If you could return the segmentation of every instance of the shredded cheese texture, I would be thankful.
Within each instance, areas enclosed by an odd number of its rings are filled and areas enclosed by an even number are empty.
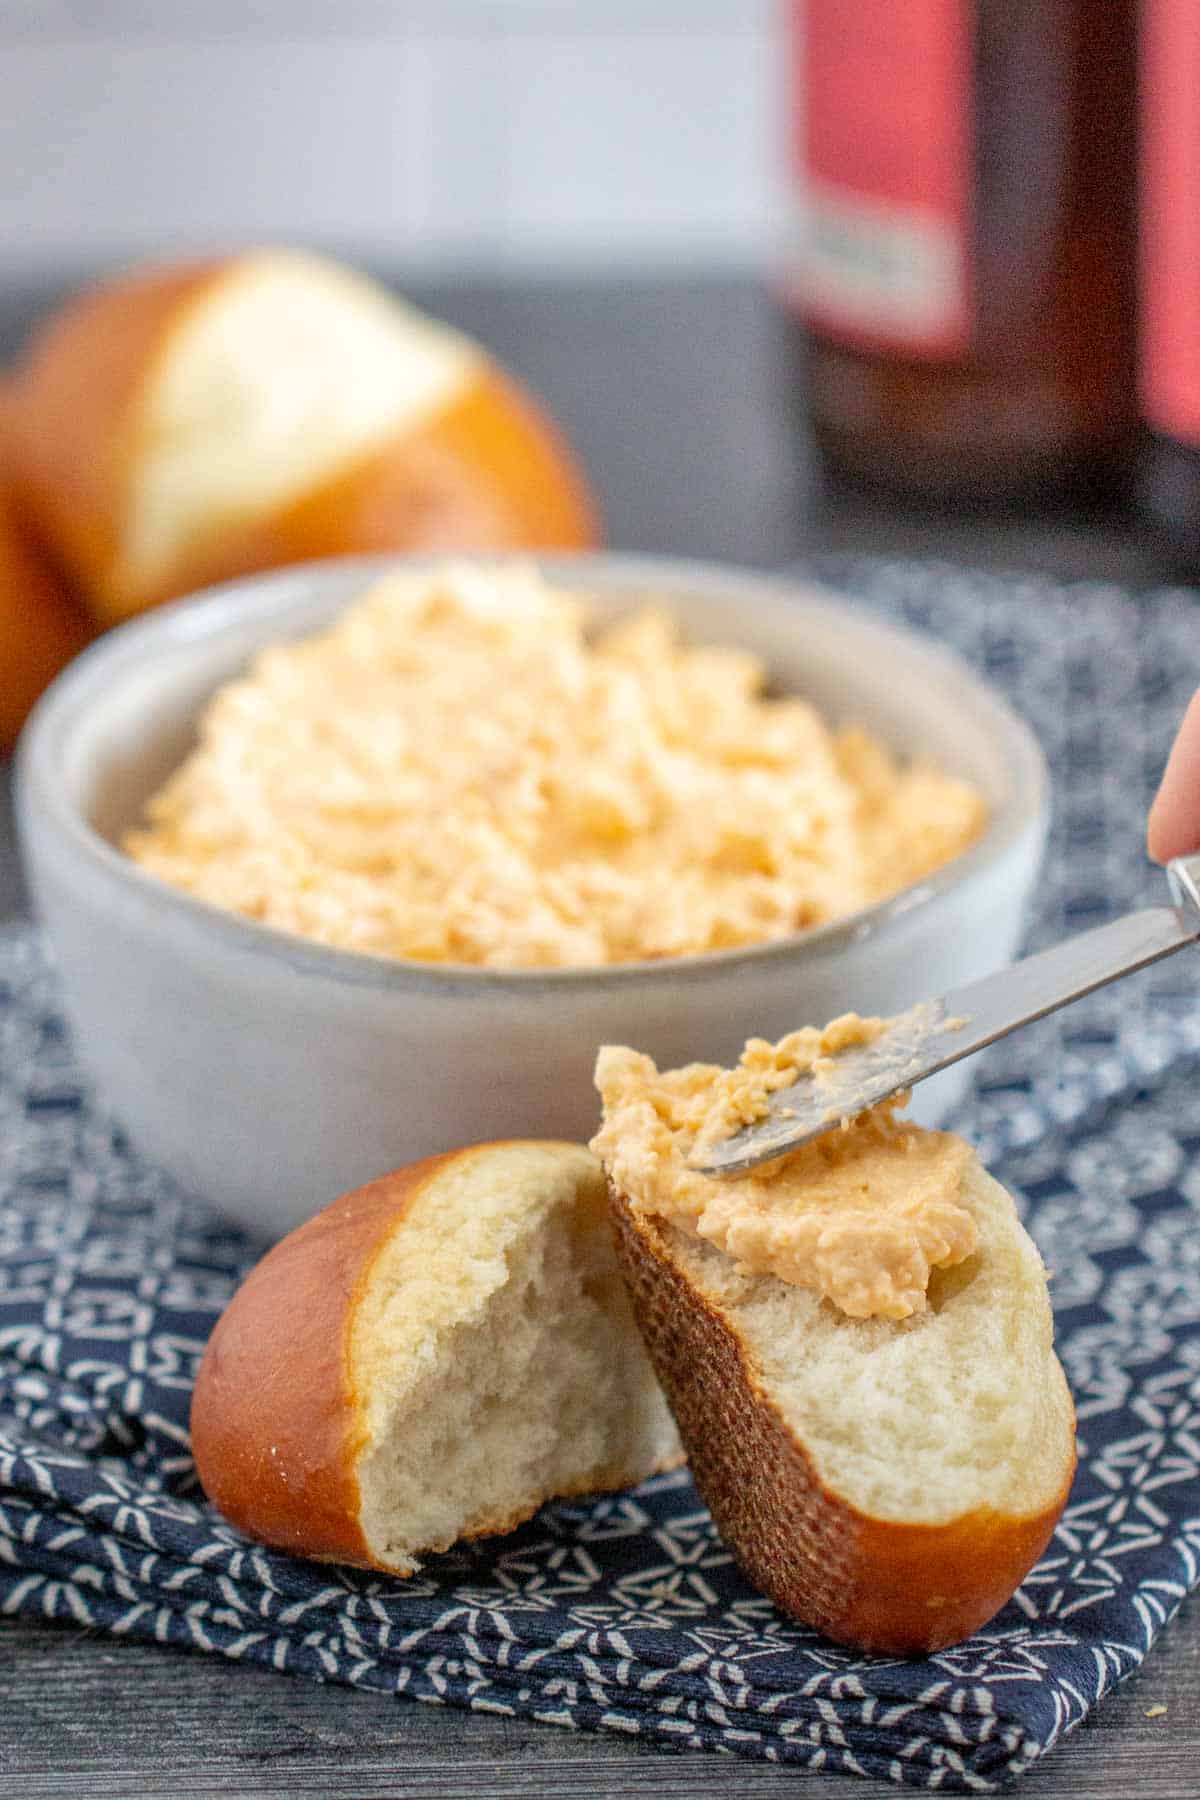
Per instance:
[[[596,965],[758,944],[840,917],[913,882],[966,847],[982,830],[986,810],[975,789],[926,765],[902,765],[861,729],[831,732],[812,707],[794,698],[764,698],[765,669],[742,650],[684,645],[667,616],[647,608],[586,636],[587,605],[526,571],[462,567],[431,576],[395,575],[382,582],[320,636],[270,649],[208,705],[194,752],[150,802],[143,826],[126,837],[128,854],[166,881],[222,908],[326,944],[392,957],[508,968]]]
[[[849,1316],[903,1318],[925,1310],[931,1270],[963,1261],[977,1246],[977,1226],[961,1197],[963,1176],[972,1155],[969,1145],[952,1134],[922,1129],[898,1114],[906,1096],[886,1102],[788,1155],[741,1176],[722,1179],[705,1176],[690,1164],[735,1131],[765,1116],[771,1094],[806,1076],[821,1076],[841,1051],[873,1040],[885,1023],[849,1014],[822,1029],[805,1028],[773,1044],[751,1039],[733,1070],[700,1063],[661,1073],[650,1058],[624,1046],[602,1048],[595,1075],[604,1110],[602,1126],[591,1146],[634,1209],[661,1217],[712,1243],[745,1267],[818,1292]]]

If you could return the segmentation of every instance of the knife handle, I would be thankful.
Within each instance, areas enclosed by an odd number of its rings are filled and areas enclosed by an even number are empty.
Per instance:
[[[1200,918],[1200,854],[1172,859],[1167,866],[1167,875],[1172,899],[1177,908]]]

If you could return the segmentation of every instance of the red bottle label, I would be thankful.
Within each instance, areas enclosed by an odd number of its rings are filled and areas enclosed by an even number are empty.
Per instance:
[[[1141,51],[1141,204],[1140,208],[1141,316],[1140,384],[1143,409],[1147,422],[1162,434],[1200,446],[1200,7],[1195,0],[1144,0]]]
[[[927,357],[951,357],[967,348],[971,322],[970,280],[972,0],[792,0],[795,93],[793,159],[801,218],[801,245],[792,286],[795,303],[814,324],[840,339],[871,348]]]

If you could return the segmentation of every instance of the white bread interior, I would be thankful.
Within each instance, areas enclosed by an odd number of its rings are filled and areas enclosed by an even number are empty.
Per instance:
[[[204,287],[172,326],[148,372],[139,412],[120,558],[127,578],[148,586],[169,573],[193,542],[219,529],[278,510],[374,450],[418,426],[457,397],[480,365],[480,353],[470,341],[432,321],[366,278],[310,255],[273,251],[238,258]]]
[[[366,1405],[367,1440],[358,1465],[363,1535],[378,1563],[411,1574],[418,1552],[443,1549],[461,1537],[503,1530],[529,1516],[549,1497],[627,1485],[682,1459],[675,1427],[640,1341],[614,1255],[601,1168],[582,1147],[523,1143],[466,1151],[420,1187],[404,1220],[376,1259],[354,1315],[350,1345],[350,1383]]]
[[[1055,1502],[1073,1458],[1074,1416],[1068,1386],[1053,1348],[1051,1310],[1042,1261],[1005,1189],[973,1159],[964,1180],[963,1198],[979,1227],[979,1247],[966,1262],[932,1272],[928,1310],[905,1320],[851,1318],[818,1295],[767,1274],[750,1274],[709,1243],[662,1223],[672,1260],[739,1339],[743,1353],[782,1418],[803,1445],[823,1485],[866,1516],[890,1522],[939,1525],[986,1507],[1013,1516],[1033,1515]]]

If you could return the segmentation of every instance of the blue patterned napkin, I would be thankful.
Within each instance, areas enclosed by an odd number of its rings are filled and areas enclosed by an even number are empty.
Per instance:
[[[984,1791],[1025,1769],[1140,1661],[1200,1574],[1200,1128],[1194,1062],[1200,1043],[1195,971],[1185,954],[989,1052],[961,1122],[1020,1201],[1053,1272],[1059,1348],[1077,1397],[1081,1466],[1067,1511],[1048,1553],[1003,1614],[966,1644],[925,1660],[871,1659],[835,1647],[782,1618],[737,1574],[683,1471],[601,1501],[550,1506],[517,1534],[434,1559],[408,1583],[309,1564],[247,1544],[205,1504],[194,1484],[186,1424],[191,1385],[208,1330],[256,1253],[253,1246],[143,1163],[83,1091],[58,1014],[55,980],[33,931],[0,932],[0,1611],[58,1618],[422,1699],[934,1787]],[[1200,610],[1184,592],[1133,600],[1105,587],[1071,589],[916,565],[840,563],[838,581],[877,606],[953,641],[1030,716],[1055,766],[1057,809],[1051,863],[1034,937],[1046,940],[1162,892],[1139,852],[1146,805],[1182,704],[1200,679]]]

